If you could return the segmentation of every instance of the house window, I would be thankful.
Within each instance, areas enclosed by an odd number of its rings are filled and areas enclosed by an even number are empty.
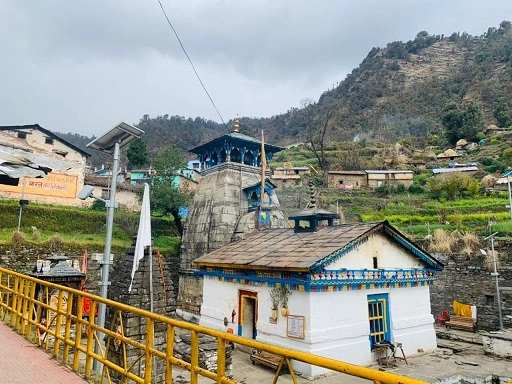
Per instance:
[[[486,305],[494,305],[494,295],[490,294],[486,294],[485,297]]]
[[[373,257],[373,269],[378,269],[378,259],[377,257]]]
[[[384,340],[391,341],[391,334],[389,324],[388,294],[381,294],[379,295],[369,295],[367,300],[368,302],[368,314],[370,329],[370,342],[372,347],[377,343],[381,342]]]
[[[45,137],[45,144],[53,145],[54,141],[54,139],[50,137]]]
[[[21,139],[26,139],[26,133],[24,132],[17,132],[17,137]]]

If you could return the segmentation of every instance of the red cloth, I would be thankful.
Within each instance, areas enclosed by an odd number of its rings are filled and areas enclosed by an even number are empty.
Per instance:
[[[85,315],[89,315],[90,313],[91,301],[89,298],[85,297],[83,297],[82,302],[82,314]],[[95,316],[98,315],[98,309],[96,306],[95,312]]]

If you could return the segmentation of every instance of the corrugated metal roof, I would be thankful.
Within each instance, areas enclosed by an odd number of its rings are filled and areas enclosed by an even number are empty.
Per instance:
[[[328,174],[334,174],[351,175],[366,175],[366,172],[364,171],[328,171]]]
[[[53,170],[62,170],[84,166],[74,162],[70,162],[44,155],[39,149],[29,147],[25,141],[2,131],[6,131],[5,127],[0,127],[0,143],[0,176],[12,179],[19,179],[24,177],[33,178],[43,177]]]
[[[446,173],[461,172],[475,172],[479,170],[478,167],[474,166],[469,166],[471,167],[466,167],[446,168],[436,168],[432,169],[433,175]]]
[[[364,171],[368,174],[405,174],[413,174],[413,171],[411,170],[366,170]]]

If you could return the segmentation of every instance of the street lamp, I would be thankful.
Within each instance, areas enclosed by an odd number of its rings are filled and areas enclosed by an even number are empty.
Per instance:
[[[114,212],[116,205],[115,197],[116,193],[117,175],[119,167],[120,149],[127,145],[144,134],[145,132],[124,122],[123,121],[103,135],[90,142],[87,147],[109,154],[113,155],[113,164],[111,178],[111,186],[108,200],[104,200],[107,211],[106,236],[104,251],[101,270],[100,296],[107,299],[108,293],[110,256],[111,250]],[[98,325],[103,329],[105,325],[106,307],[104,303],[99,303],[98,320]],[[79,195],[79,198],[86,197],[94,197],[90,186],[85,186]],[[100,372],[100,364],[96,364],[96,371]],[[98,353],[98,345],[95,343],[95,352]],[[101,335],[99,335],[100,343],[103,343]]]
[[[490,239],[491,241],[491,247],[493,260],[494,272],[490,275],[495,277],[496,290],[498,305],[498,310],[500,326],[500,330],[502,331],[504,330],[502,314],[501,301],[499,286],[498,278],[499,274],[497,271],[497,265],[494,247],[494,240],[495,234],[496,236],[498,232],[496,232],[485,238],[483,239],[486,240]],[[487,252],[483,249],[480,250],[483,255],[487,255]]]

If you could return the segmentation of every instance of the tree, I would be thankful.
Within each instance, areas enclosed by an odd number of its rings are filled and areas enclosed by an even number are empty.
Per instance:
[[[127,151],[126,155],[128,160],[132,165],[137,167],[142,166],[148,164],[149,154],[146,145],[144,141],[140,139],[133,141],[130,145]]]
[[[174,180],[179,169],[184,167],[185,163],[183,153],[177,147],[172,147],[165,150],[156,156],[153,164],[158,175],[152,178],[151,199],[150,198],[152,211],[160,213],[163,216],[169,214],[173,216],[174,222],[181,236],[183,233],[183,225],[179,214],[180,208],[188,206],[192,200],[193,194],[192,192],[180,190],[179,185],[174,184]]]
[[[498,126],[501,127],[506,128],[512,125],[512,116],[508,107],[506,103],[507,102],[500,102],[495,109],[493,114],[497,121]]]
[[[306,116],[306,125],[305,130],[306,140],[309,142],[310,148],[317,159],[320,167],[325,173],[329,168],[329,163],[326,154],[326,146],[329,135],[333,127],[333,120],[335,116],[335,105],[332,101],[325,98],[321,104],[312,103],[310,99],[304,99],[301,103]]]
[[[462,124],[462,115],[460,110],[457,104],[450,102],[443,110],[442,123],[445,128],[446,136],[450,144],[454,144],[460,139]]]
[[[464,112],[462,116],[462,126],[461,133],[464,138],[468,140],[475,140],[478,133],[484,130],[485,126],[482,109],[478,103],[471,101]]]

